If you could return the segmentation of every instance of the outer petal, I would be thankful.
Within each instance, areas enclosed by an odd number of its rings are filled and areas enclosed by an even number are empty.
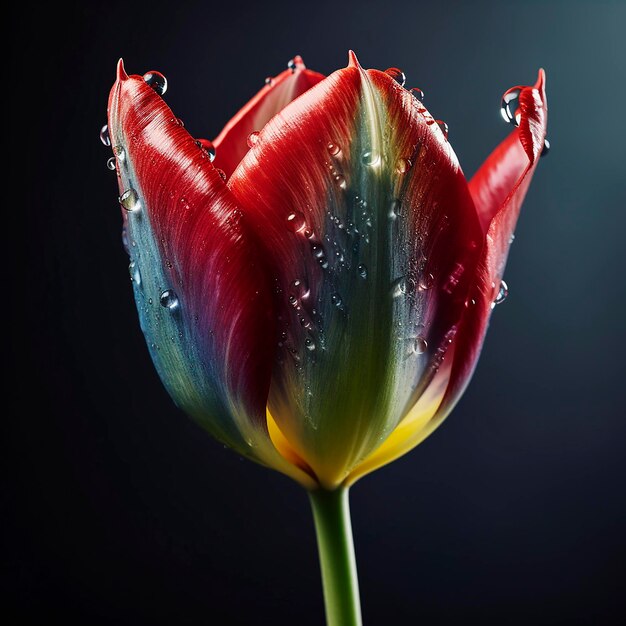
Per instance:
[[[205,152],[194,141],[158,95],[138,76],[127,76],[120,61],[118,76],[109,100],[109,129],[116,157],[125,226],[130,244],[131,274],[140,321],[154,363],[163,382],[177,404],[217,438],[235,449],[241,454],[285,472],[310,487],[312,481],[304,472],[286,462],[277,452],[268,436],[265,409],[273,347],[268,330],[275,324],[267,278],[241,211]]]
[[[440,371],[433,383],[434,388],[443,383],[446,387],[444,399],[439,403],[434,399],[429,405],[430,416],[427,410],[419,416],[411,415],[403,421],[387,440],[351,474],[347,482],[352,483],[362,476],[404,454],[428,436],[444,420],[460,397],[471,377],[482,346],[494,300],[501,280],[512,235],[522,203],[544,144],[547,121],[547,107],[544,72],[540,70],[538,80],[534,87],[527,87],[520,94],[521,125],[491,154],[471,181],[469,186],[485,233],[485,242],[475,282],[467,301],[467,309],[459,326],[453,353],[449,354],[445,366],[447,376]]]
[[[268,259],[272,260],[280,322],[278,349],[268,407],[282,435],[328,488],[338,485],[356,465],[381,444],[427,392],[452,341],[477,264],[482,235],[467,185],[451,148],[433,119],[418,101],[383,72],[362,70],[352,55],[350,66],[332,75],[280,112],[262,131],[258,141],[228,183],[264,242]],[[446,386],[439,386],[439,401]]]
[[[227,176],[231,175],[248,150],[247,139],[250,134],[263,128],[270,119],[292,101],[324,78],[322,74],[306,69],[301,57],[296,56],[291,63],[291,67],[269,81],[226,125],[213,143],[216,148],[215,166],[223,170]]]

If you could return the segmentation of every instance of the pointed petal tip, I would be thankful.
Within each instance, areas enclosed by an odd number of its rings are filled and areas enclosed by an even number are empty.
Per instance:
[[[349,59],[348,67],[354,67],[358,69],[362,69],[362,68],[354,51],[349,49],[348,54],[348,61]]]
[[[129,78],[125,70],[123,58],[120,58],[117,65],[117,80],[119,81],[123,81]]]
[[[539,68],[538,73],[537,80],[535,84],[535,88],[536,88],[542,92],[545,90],[546,80],[546,74],[544,69],[543,68]]]
[[[295,55],[292,59],[293,67],[294,71],[297,70],[302,70],[306,69],[306,66],[301,55]]]

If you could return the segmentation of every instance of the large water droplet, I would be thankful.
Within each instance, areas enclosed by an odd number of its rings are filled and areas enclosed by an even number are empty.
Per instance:
[[[123,193],[119,198],[119,202],[124,209],[129,212],[134,212],[140,209],[140,203],[137,195],[134,189],[131,188],[123,192]]]
[[[251,133],[250,133],[247,138],[247,144],[249,148],[251,148],[257,143],[259,135],[259,131],[255,131]]]
[[[418,287],[419,291],[425,291],[433,287],[434,281],[434,277],[432,273],[427,273],[421,277],[418,283]]]
[[[385,73],[392,77],[396,82],[402,86],[404,86],[406,81],[406,77],[403,71],[398,68],[393,67],[385,70]]]
[[[129,271],[131,282],[135,283],[139,287],[141,284],[141,276],[140,272],[139,267],[136,262],[137,261],[132,261],[129,265]]]
[[[203,149],[208,155],[211,162],[215,159],[216,151],[215,147],[211,141],[207,139],[201,138],[197,140],[199,147]]]
[[[327,144],[327,148],[330,155],[333,156],[337,156],[341,150],[338,144],[336,144],[331,142]]]
[[[126,153],[123,147],[123,146],[118,145],[113,148],[113,152],[117,157],[118,161],[123,162],[124,162],[126,157]]]
[[[100,139],[103,144],[104,145],[108,147],[111,146],[111,142],[109,132],[108,125],[105,124],[101,129],[100,132]]]
[[[362,161],[364,165],[371,166],[375,166],[379,165],[381,158],[379,152],[373,151],[366,151],[362,156]]]
[[[160,304],[165,308],[172,310],[176,309],[179,305],[179,300],[177,295],[174,290],[169,289],[162,292],[159,299]]]
[[[116,170],[116,161],[115,157],[110,157],[107,161],[107,168],[112,171]]]
[[[305,217],[301,212],[297,211],[291,211],[286,217],[287,226],[290,231],[296,233],[301,232],[305,229],[306,225],[306,221]]]
[[[167,81],[164,75],[157,71],[152,70],[143,75],[144,80],[158,95],[163,96],[167,90]]]
[[[518,85],[506,91],[502,98],[501,105],[501,115],[506,122],[519,126],[521,118],[521,113],[519,109],[519,96],[522,90]]]
[[[443,134],[445,139],[447,140],[448,138],[448,126],[446,122],[442,120],[436,120],[436,122]]]
[[[359,264],[357,268],[357,271],[360,277],[364,279],[367,278],[368,273],[367,266],[364,264]]]
[[[344,308],[343,307],[343,301],[339,293],[336,292],[331,295],[331,301],[333,305],[340,309]]]
[[[396,171],[401,174],[404,174],[411,168],[412,164],[411,160],[407,158],[400,158],[397,163],[396,166]]]
[[[504,302],[509,294],[509,290],[507,285],[505,281],[501,280],[495,299],[492,304],[492,308]]]
[[[425,353],[428,345],[426,340],[423,337],[419,336],[412,339],[411,350],[412,353],[418,355]]]
[[[550,149],[550,143],[547,138],[544,141],[544,145],[540,154],[540,158],[545,156],[549,153]]]
[[[413,96],[420,101],[423,101],[424,97],[424,93],[420,88],[416,87],[410,89],[410,92],[412,96]]]
[[[397,219],[401,212],[402,204],[399,199],[394,199],[391,203],[389,208],[388,217],[391,222]]]

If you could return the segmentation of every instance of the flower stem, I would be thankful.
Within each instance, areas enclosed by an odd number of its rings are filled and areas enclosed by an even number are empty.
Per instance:
[[[316,530],[323,585],[327,626],[362,626],[357,572],[348,498],[348,488],[341,487],[333,491],[320,489],[309,492]]]

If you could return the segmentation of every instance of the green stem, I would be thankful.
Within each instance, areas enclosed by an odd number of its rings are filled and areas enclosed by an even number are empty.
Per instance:
[[[341,487],[331,492],[321,489],[309,492],[316,530],[324,593],[327,626],[362,626],[357,572],[350,516],[348,496],[348,488]]]

